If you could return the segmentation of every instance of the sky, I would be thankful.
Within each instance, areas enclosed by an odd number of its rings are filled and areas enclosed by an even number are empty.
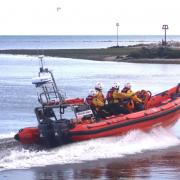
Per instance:
[[[119,35],[160,35],[165,32],[161,29],[163,24],[168,24],[169,28],[166,34],[176,35],[180,35],[180,0],[0,0],[0,35],[112,35],[116,34],[116,23],[119,23]]]

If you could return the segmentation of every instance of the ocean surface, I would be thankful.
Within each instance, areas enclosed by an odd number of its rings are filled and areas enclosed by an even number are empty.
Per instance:
[[[90,36],[0,36],[0,49],[53,49],[68,49],[89,48],[105,48],[109,47],[114,46],[117,44],[117,37],[115,36],[92,36],[88,35]],[[164,39],[164,35],[132,35],[126,35],[122,36],[119,36],[119,43],[118,41],[119,46],[125,46],[139,44],[155,43],[160,42]],[[168,35],[167,37],[167,41],[180,41],[180,35]]]
[[[29,126],[36,126],[37,122],[34,113],[34,107],[38,105],[35,87],[31,83],[32,78],[38,76],[39,62],[37,56],[0,55],[0,160],[0,180],[23,180],[78,179],[157,179],[178,179],[180,175],[180,122],[178,122],[172,127],[168,129],[162,128],[152,129],[152,132],[143,132],[139,130],[129,132],[128,134],[122,136],[103,138],[76,143],[48,150],[35,146],[25,147],[14,141],[13,136],[19,129]],[[66,92],[66,97],[86,97],[88,93],[89,89],[93,88],[96,82],[102,82],[104,94],[110,88],[113,82],[119,81],[121,89],[126,82],[131,82],[133,90],[137,90],[144,89],[149,90],[154,94],[166,90],[179,83],[180,71],[180,65],[156,64],[142,64],[107,62],[99,62],[84,60],[45,57],[45,66],[52,70],[59,88]],[[61,37],[37,37],[42,40],[35,41],[35,37],[14,36],[12,37],[0,37],[0,49],[33,48],[82,48],[106,47],[113,44],[116,41],[109,42],[103,41],[108,39],[113,40],[109,37],[93,37],[94,39],[90,41],[91,37],[80,36],[71,38],[63,36],[65,43],[64,47]],[[129,44],[142,41],[140,37],[135,36],[123,41]],[[147,41],[143,40],[145,42],[157,41],[157,37],[150,38],[148,35]],[[12,43],[5,43],[3,47],[2,41]]]

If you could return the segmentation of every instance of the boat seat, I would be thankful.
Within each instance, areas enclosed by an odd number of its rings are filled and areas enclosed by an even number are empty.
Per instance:
[[[180,92],[172,95],[172,100],[176,99],[176,98],[180,97]]]
[[[161,102],[161,105],[164,105],[172,101],[172,99],[170,98],[168,99],[167,99]]]

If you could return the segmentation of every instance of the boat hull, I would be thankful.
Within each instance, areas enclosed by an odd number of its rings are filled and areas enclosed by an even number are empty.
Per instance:
[[[123,119],[128,119],[126,120],[124,122],[120,116],[119,121],[121,122],[117,122],[119,118],[114,118],[110,119],[105,122],[108,125],[103,124],[101,128],[99,127],[100,128],[87,127],[87,129],[83,131],[74,130],[70,132],[70,136],[73,142],[74,141],[80,141],[97,138],[101,137],[114,136],[121,135],[128,132],[129,131],[137,129],[146,130],[146,131],[159,126],[164,127],[166,127],[171,126],[175,124],[179,118],[180,114],[180,107],[176,107],[178,108],[173,108],[169,110],[158,113],[153,115],[149,115],[145,113],[147,112],[141,112],[145,114],[144,117],[137,118],[133,119],[127,116],[123,117]]]

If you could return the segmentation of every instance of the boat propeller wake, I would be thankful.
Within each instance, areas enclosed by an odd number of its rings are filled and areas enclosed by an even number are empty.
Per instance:
[[[137,130],[131,131],[125,135],[112,137],[102,138],[85,141],[76,143],[74,143],[51,149],[44,149],[37,146],[29,146],[25,147],[17,143],[12,139],[0,139],[0,146],[0,171],[10,169],[22,169],[41,166],[53,165],[57,164],[59,165],[75,163],[79,163],[101,159],[117,158],[121,158],[126,156],[144,152],[148,150],[164,149],[172,146],[176,146],[180,144],[180,139],[176,136],[169,130],[162,128],[155,128],[157,129],[152,129],[152,131],[148,133]]]

